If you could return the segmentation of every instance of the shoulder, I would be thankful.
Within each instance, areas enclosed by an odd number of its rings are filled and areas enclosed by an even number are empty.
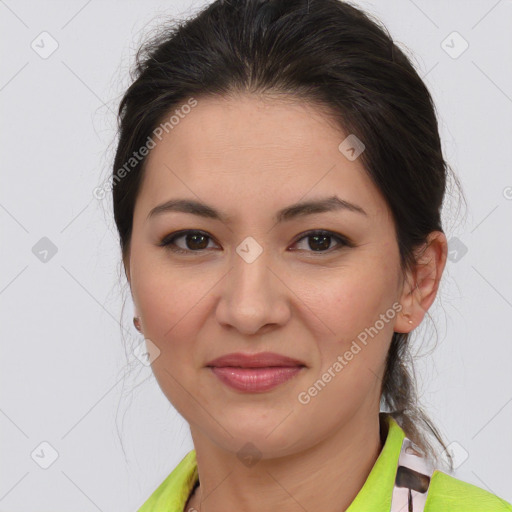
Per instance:
[[[512,504],[489,492],[481,488],[438,470],[435,470],[432,475],[425,505],[425,512],[512,512]]]

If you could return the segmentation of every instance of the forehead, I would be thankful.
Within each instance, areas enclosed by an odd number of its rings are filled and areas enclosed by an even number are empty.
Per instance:
[[[372,216],[387,209],[385,202],[366,173],[360,160],[349,160],[339,149],[339,145],[348,135],[316,106],[302,102],[246,95],[232,98],[197,98],[197,104],[187,113],[175,118],[176,122],[164,132],[148,155],[145,166],[145,174],[137,202],[140,210],[146,213],[155,205],[174,197],[187,197],[225,205],[225,209],[229,214],[229,206],[244,205],[244,209],[261,211],[267,208],[277,209],[286,204],[334,193],[351,202],[361,205]]]

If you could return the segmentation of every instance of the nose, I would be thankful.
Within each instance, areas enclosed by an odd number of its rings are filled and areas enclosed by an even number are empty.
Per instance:
[[[278,269],[272,263],[264,250],[254,261],[246,260],[235,252],[232,268],[222,281],[221,297],[218,303],[216,311],[217,321],[224,326],[230,326],[247,335],[260,333],[285,324],[290,319],[290,296],[291,292],[285,285]]]

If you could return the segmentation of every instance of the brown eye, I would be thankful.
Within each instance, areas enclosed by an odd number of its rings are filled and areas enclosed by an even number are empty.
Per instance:
[[[204,232],[196,230],[184,230],[179,232],[170,234],[163,238],[158,245],[179,254],[187,254],[200,253],[209,249],[209,242],[214,239]],[[317,230],[304,233],[298,241],[293,245],[296,245],[303,240],[307,240],[304,247],[297,249],[308,252],[324,254],[338,250],[344,247],[353,247],[354,245],[346,237],[329,231],[321,230]]]
[[[208,245],[207,236],[200,233],[188,234],[184,235],[186,243],[188,249],[197,250],[205,249]]]
[[[309,252],[320,253],[331,252],[340,249],[345,246],[352,246],[346,238],[329,231],[313,231],[304,234],[295,244],[296,244],[303,240],[307,240],[307,242],[303,248],[299,248],[298,250],[305,250]],[[332,249],[331,245],[334,240],[338,245]]]
[[[187,230],[167,235],[158,245],[163,247],[167,247],[174,252],[179,253],[190,253],[203,251],[208,248],[208,244],[211,239],[211,237],[205,233],[195,230]],[[183,240],[179,245],[175,242],[179,240]]]

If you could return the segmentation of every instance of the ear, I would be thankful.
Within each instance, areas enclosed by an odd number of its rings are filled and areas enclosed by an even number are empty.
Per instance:
[[[403,308],[395,323],[394,332],[405,333],[409,332],[419,325],[436,297],[441,277],[446,264],[448,248],[446,237],[442,231],[433,231],[429,235],[425,244],[416,251],[416,263],[413,269],[407,273],[405,286],[399,301]]]

